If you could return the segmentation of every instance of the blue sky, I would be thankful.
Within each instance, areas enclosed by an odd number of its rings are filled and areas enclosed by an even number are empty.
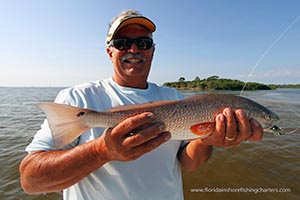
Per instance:
[[[0,86],[70,86],[84,82],[107,78],[113,74],[112,65],[105,51],[105,39],[109,21],[122,10],[135,9],[152,19],[157,24],[157,30],[154,34],[156,49],[149,81],[159,83],[178,80],[182,76],[191,81],[197,76],[202,79],[214,75],[226,78],[254,81],[264,83],[300,83],[300,0],[188,0],[184,1],[158,0],[26,0],[0,0]],[[249,78],[250,71],[256,66],[254,71]]]

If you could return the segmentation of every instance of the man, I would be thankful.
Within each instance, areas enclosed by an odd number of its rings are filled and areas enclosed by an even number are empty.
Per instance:
[[[188,142],[170,140],[170,133],[166,130],[162,122],[156,122],[154,114],[147,112],[128,118],[114,127],[106,130],[102,128],[96,128],[86,132],[73,142],[64,148],[57,150],[52,149],[53,139],[46,120],[35,136],[32,142],[25,150],[30,153],[25,157],[20,166],[21,180],[22,186],[27,193],[39,193],[64,190],[64,199],[183,199],[181,172],[181,167],[189,172],[195,170],[209,159],[212,151],[212,146],[231,146],[236,145],[245,140],[258,141],[262,138],[262,128],[257,121],[247,119],[244,112],[240,110],[234,111],[227,107],[223,112],[216,117],[215,132],[205,139],[198,139]],[[154,22],[134,11],[124,11],[110,25],[107,38],[107,52],[112,62],[114,69],[113,77],[109,79],[87,83],[63,90],[59,94],[55,102],[102,111],[119,105],[145,103],[150,101],[182,99],[181,94],[172,88],[158,86],[147,81],[155,48],[152,35],[156,28]]]

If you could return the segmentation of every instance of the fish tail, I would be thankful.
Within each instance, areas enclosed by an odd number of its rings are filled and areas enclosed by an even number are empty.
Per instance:
[[[54,138],[53,148],[60,148],[71,143],[84,132],[91,128],[86,122],[85,117],[88,112],[92,112],[90,110],[61,104],[45,102],[43,102],[36,105],[45,112],[48,122],[50,128],[52,132],[53,140]]]

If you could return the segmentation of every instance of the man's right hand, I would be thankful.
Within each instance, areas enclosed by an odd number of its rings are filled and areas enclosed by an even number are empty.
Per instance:
[[[106,148],[107,154],[109,160],[128,161],[134,160],[138,158],[148,152],[153,150],[170,139],[171,137],[170,133],[165,131],[165,125],[161,122],[155,122],[155,118],[154,113],[147,112],[128,118],[113,128],[106,129],[102,136],[97,139],[102,140],[103,144],[98,146],[102,149],[98,151],[102,153],[104,148]]]
[[[155,122],[154,114],[147,112],[131,117],[123,121],[113,128],[107,129],[102,136],[96,139],[67,150],[38,151],[32,152],[25,157],[20,164],[21,184],[24,190],[28,193],[33,194],[37,193],[59,191],[64,189],[73,185],[106,163],[113,160],[126,161],[130,161],[136,159],[146,153],[151,151],[170,139],[170,133],[164,130],[164,125],[160,122]]]

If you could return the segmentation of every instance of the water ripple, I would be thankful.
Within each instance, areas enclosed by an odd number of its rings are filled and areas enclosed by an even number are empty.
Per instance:
[[[186,199],[211,199],[221,198],[233,199],[249,197],[255,197],[250,194],[207,194],[203,193],[199,194],[190,192],[190,188],[219,187],[261,187],[292,188],[292,193],[276,194],[264,193],[266,194],[259,194],[259,198],[264,199],[292,199],[300,194],[300,190],[298,186],[300,179],[299,173],[300,169],[300,130],[293,134],[276,137],[269,135],[265,135],[262,142],[251,142],[245,143],[233,148],[215,148],[212,158],[198,171],[194,173],[184,173],[183,177],[184,181],[184,188]],[[20,186],[18,167],[22,159],[26,154],[24,150],[27,144],[29,144],[33,136],[40,126],[45,116],[34,104],[41,101],[53,101],[58,92],[62,88],[0,88],[0,180],[1,184],[0,191],[0,199],[26,199],[30,200],[35,199],[47,200],[54,199],[61,199],[61,195],[56,193],[36,195],[28,195],[23,192]],[[300,90],[292,90],[261,91],[257,91],[245,92],[244,95],[257,101],[279,114],[282,120],[281,125],[287,131],[295,130],[299,125],[299,119],[291,110],[300,113]],[[197,94],[194,92],[186,91],[182,93],[187,97]]]

